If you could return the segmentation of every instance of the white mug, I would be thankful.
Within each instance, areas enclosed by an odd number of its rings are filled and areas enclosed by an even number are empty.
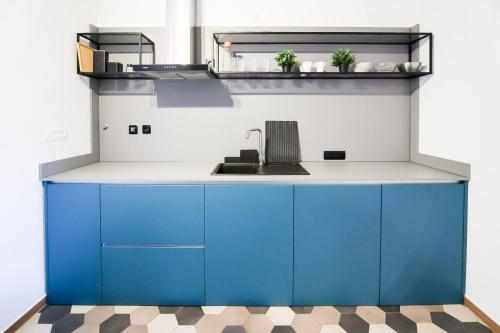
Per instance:
[[[326,63],[327,62],[321,61],[315,63],[315,67],[317,72],[323,72],[325,71]]]
[[[312,70],[313,63],[310,61],[305,61],[305,63],[304,61],[300,67],[302,68],[300,68],[302,72],[311,72]]]

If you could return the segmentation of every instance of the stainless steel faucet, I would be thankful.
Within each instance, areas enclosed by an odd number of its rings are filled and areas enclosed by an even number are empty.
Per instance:
[[[258,132],[259,134],[259,145],[258,149],[259,161],[259,165],[263,165],[264,161],[263,151],[262,140],[262,132],[260,128],[251,128],[253,129],[249,129],[246,134],[246,139],[248,140],[252,132]]]

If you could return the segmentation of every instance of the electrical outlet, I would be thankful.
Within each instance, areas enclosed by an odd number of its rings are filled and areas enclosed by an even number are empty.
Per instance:
[[[346,158],[346,152],[344,151],[324,151],[324,160],[345,160]]]
[[[151,134],[151,125],[142,125],[142,134]]]
[[[60,141],[67,140],[68,136],[68,131],[67,129],[55,128],[46,128],[44,131],[44,140],[47,142]]]
[[[130,135],[134,135],[138,134],[138,126],[136,125],[129,125],[128,128],[128,132]]]

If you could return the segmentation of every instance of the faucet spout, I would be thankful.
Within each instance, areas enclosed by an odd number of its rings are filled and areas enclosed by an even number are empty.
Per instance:
[[[249,139],[252,132],[258,132],[259,134],[259,145],[258,149],[259,161],[259,165],[263,165],[264,163],[263,149],[262,142],[262,132],[260,128],[254,128],[247,130],[246,137],[247,141]]]

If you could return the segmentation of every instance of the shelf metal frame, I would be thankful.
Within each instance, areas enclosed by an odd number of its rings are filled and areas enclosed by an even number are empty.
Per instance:
[[[414,78],[423,76],[433,74],[433,34],[426,32],[368,32],[340,31],[333,32],[319,31],[313,32],[309,31],[293,32],[261,31],[262,32],[253,31],[251,32],[219,32],[213,33],[212,61],[216,64],[214,72],[214,76],[221,79],[331,79],[335,78],[344,79],[403,79]],[[336,45],[340,44],[349,45],[408,45],[408,61],[412,60],[412,52],[424,38],[429,40],[429,66],[428,71],[415,73],[376,72],[364,73],[347,73],[329,72],[319,73],[315,72],[307,73],[252,72],[220,72],[220,47],[226,40],[230,41],[234,45]],[[298,37],[307,35],[315,36],[320,36],[322,40],[301,41],[293,40],[294,36]],[[237,37],[253,35],[254,39],[248,38],[243,41],[239,41]],[[340,36],[354,38],[350,41],[345,39],[334,40]],[[273,40],[273,38],[283,36],[283,40],[279,41]],[[325,37],[331,37],[331,40],[324,41]],[[225,36],[229,36],[233,38],[224,39]],[[382,36],[387,40],[379,40]],[[361,38],[361,40],[355,40]]]

